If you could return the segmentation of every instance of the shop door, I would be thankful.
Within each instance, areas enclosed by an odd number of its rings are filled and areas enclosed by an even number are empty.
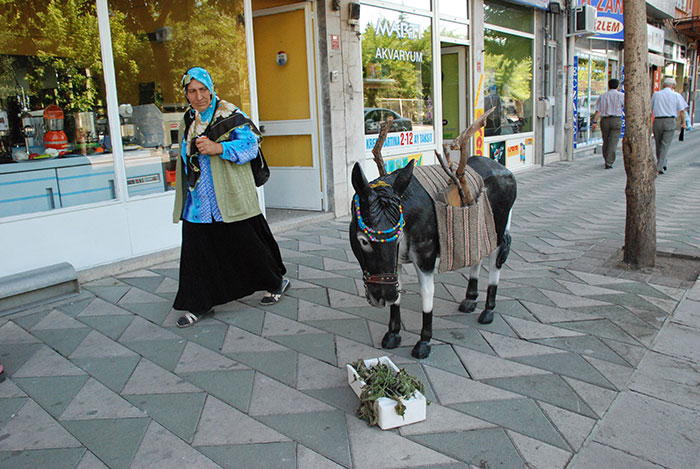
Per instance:
[[[441,52],[442,98],[443,118],[442,123],[443,143],[448,144],[452,143],[466,127],[467,116],[468,112],[466,59],[467,55],[467,46],[455,46],[453,47],[442,47]]]
[[[545,91],[545,95],[551,106],[548,113],[544,119],[544,153],[550,153],[555,151],[555,134],[554,121],[557,114],[557,105],[555,93],[556,86],[555,85],[556,74],[555,69],[556,69],[557,43],[549,43],[545,48],[547,68],[544,73],[546,74]]]
[[[260,126],[263,136],[262,150],[271,169],[270,179],[265,186],[265,207],[314,210],[322,210],[323,196],[320,165],[313,44],[313,29],[310,4],[306,3],[255,11],[253,21],[257,94]]]

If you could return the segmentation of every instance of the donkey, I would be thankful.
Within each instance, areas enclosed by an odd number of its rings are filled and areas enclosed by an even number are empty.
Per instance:
[[[413,176],[413,160],[403,168],[368,182],[359,163],[355,164],[352,174],[352,183],[356,193],[353,198],[352,219],[349,229],[351,247],[362,269],[366,298],[372,306],[380,308],[390,304],[390,318],[387,331],[382,340],[382,348],[393,349],[401,344],[399,264],[413,263],[417,271],[422,301],[422,327],[419,341],[412,350],[412,355],[420,359],[428,357],[431,349],[434,278],[439,262],[440,253],[436,212],[432,200],[427,192]],[[486,324],[493,322],[496,294],[501,268],[508,256],[512,239],[509,233],[510,213],[516,197],[517,187],[513,174],[502,165],[491,159],[473,155],[465,162],[482,177],[493,213],[498,246],[488,255],[490,265],[486,304],[478,319],[479,323]],[[482,260],[470,267],[469,280],[465,298],[458,307],[461,312],[473,312],[476,308],[478,294],[477,283]]]

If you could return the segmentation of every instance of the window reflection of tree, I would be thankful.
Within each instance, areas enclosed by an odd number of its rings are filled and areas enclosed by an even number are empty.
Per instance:
[[[378,9],[374,10],[369,7],[362,11],[366,18],[371,18],[365,26],[362,37],[363,77],[366,83],[363,90],[365,107],[389,108],[416,124],[432,125],[432,79],[431,28],[423,26],[426,20],[400,12],[396,18],[388,18],[382,15]],[[413,39],[408,37],[402,38],[393,35],[376,34],[377,21],[399,21],[421,24],[420,37]],[[400,50],[422,54],[422,62],[413,62],[406,60],[387,60],[376,57],[377,49]],[[371,15],[375,10],[377,15]]]
[[[493,70],[493,79],[498,89],[503,102],[503,113],[501,129],[501,134],[508,134],[532,131],[532,39],[486,29],[484,41],[486,53],[485,58],[485,70]]]

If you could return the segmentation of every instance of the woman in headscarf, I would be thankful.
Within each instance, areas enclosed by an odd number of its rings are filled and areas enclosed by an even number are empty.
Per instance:
[[[274,304],[279,300],[290,285],[278,246],[260,209],[255,185],[249,162],[257,156],[260,133],[250,119],[234,105],[217,97],[212,78],[206,70],[200,67],[193,67],[186,72],[182,79],[182,87],[190,106],[185,113],[181,155],[176,164],[176,193],[173,222],[183,221],[178,293],[173,304],[174,309],[188,311],[176,321],[179,327],[186,327],[195,323],[213,307],[264,290],[269,291],[261,300],[261,304]]]

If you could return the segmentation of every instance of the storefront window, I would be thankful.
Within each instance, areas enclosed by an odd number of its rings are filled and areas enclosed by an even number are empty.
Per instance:
[[[363,90],[365,111],[364,124],[366,135],[378,134],[381,122],[390,114],[394,119],[390,132],[402,133],[387,142],[397,142],[396,146],[407,147],[434,143],[431,20],[427,17],[372,7],[363,6],[362,17]]]
[[[116,195],[113,158],[108,143],[109,124],[106,115],[105,96],[97,18],[94,0],[69,0],[41,2],[23,0],[3,2],[0,20],[3,26],[0,30],[0,164],[0,183],[0,217],[17,215],[114,199]]]
[[[448,40],[456,40],[457,43],[466,43],[469,39],[469,26],[466,24],[443,20],[440,20],[440,36],[442,41],[453,42]]]
[[[439,6],[440,10],[440,16],[444,17],[448,16],[463,19],[467,19],[467,0],[440,0]]]
[[[235,104],[250,113],[250,106],[245,29],[243,18],[243,0],[220,2],[167,0],[158,2],[146,2],[142,8],[135,8],[130,0],[110,0],[111,13],[110,22],[115,60],[122,142],[127,169],[127,185],[130,196],[161,192],[174,189],[175,163],[180,154],[179,127],[187,105],[180,83],[183,73],[192,66],[206,67],[214,79],[216,93],[219,97]]]
[[[576,145],[599,142],[602,137],[599,126],[593,130],[591,126],[596,104],[600,96],[607,91],[608,73],[607,62],[605,58],[578,51],[576,59],[574,72],[575,80],[574,96],[576,100],[576,117],[577,125],[575,141]]]
[[[523,32],[530,33],[534,33],[533,15],[532,10],[518,5],[496,1],[484,1],[484,22],[490,24]]]
[[[533,108],[532,91],[533,69],[532,57],[533,53],[532,39],[492,30],[486,28],[484,40],[485,48],[484,110],[495,109],[487,119],[485,127],[485,136],[514,134],[533,131]]]

